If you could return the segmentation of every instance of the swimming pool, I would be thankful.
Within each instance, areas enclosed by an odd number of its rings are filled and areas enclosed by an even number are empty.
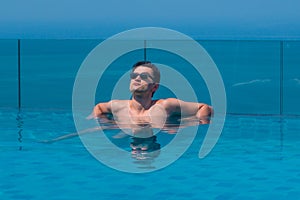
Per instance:
[[[195,140],[182,157],[169,166],[158,171],[144,174],[133,174],[121,172],[105,166],[89,154],[78,137],[50,144],[40,143],[38,141],[55,137],[76,131],[73,125],[72,113],[57,111],[25,111],[16,116],[15,110],[1,110],[0,115],[1,121],[8,126],[1,128],[1,172],[0,195],[1,199],[39,199],[43,198],[52,199],[108,199],[115,198],[122,199],[141,198],[146,199],[155,198],[178,199],[284,199],[296,199],[300,197],[299,148],[300,143],[299,128],[300,119],[296,117],[254,116],[231,115],[227,116],[225,125],[221,136],[217,144],[209,155],[203,159],[199,159],[198,152],[207,129],[207,125],[200,126]],[[142,164],[133,157],[131,161],[142,167],[151,167],[156,158]],[[163,143],[173,136],[165,134],[157,138],[158,142]],[[122,140],[123,145],[129,145],[129,140]],[[112,135],[117,133],[111,130]]]
[[[215,147],[205,158],[199,159],[198,153],[209,125],[200,125],[195,139],[192,144],[178,160],[165,168],[150,173],[138,174],[125,173],[107,167],[92,156],[87,150],[79,138],[75,137],[50,144],[39,142],[76,132],[71,110],[72,100],[72,89],[76,74],[84,58],[101,40],[20,40],[20,85],[18,85],[18,40],[0,40],[1,65],[0,82],[2,87],[0,116],[1,122],[0,158],[1,168],[0,199],[7,199],[110,199],[114,198],[123,199],[141,198],[188,199],[300,199],[299,144],[300,115],[299,98],[299,61],[300,43],[296,41],[199,41],[210,54],[216,63],[222,75],[227,93],[228,113],[222,133]],[[204,82],[184,59],[175,58],[171,53],[153,49],[147,49],[147,59],[168,64],[188,78],[192,85],[200,86],[194,88],[200,101],[210,103],[210,98]],[[95,102],[110,100],[112,86],[128,69],[128,65],[144,57],[144,49],[124,54],[109,67],[98,86]],[[143,162],[137,159],[148,155],[136,155],[129,158],[129,161],[138,166],[151,169],[157,160],[155,156]],[[177,96],[168,88],[162,86],[155,97],[161,98]],[[127,138],[116,139],[109,138],[116,144],[128,150],[132,141]],[[173,139],[174,135],[159,134],[156,141],[163,146]],[[110,130],[105,133],[112,136],[118,134],[117,130]],[[151,41],[146,44],[151,46]]]

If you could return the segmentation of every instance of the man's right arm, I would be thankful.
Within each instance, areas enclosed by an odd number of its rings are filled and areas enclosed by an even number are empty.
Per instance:
[[[91,115],[91,117],[96,118],[100,117],[103,114],[108,114],[112,113],[111,104],[112,103],[110,100],[109,102],[101,103],[99,103],[94,107],[93,112]]]

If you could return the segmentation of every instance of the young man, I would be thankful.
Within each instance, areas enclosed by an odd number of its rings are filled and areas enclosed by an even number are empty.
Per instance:
[[[157,100],[152,100],[153,95],[159,87],[160,77],[160,73],[157,67],[150,62],[146,61],[138,62],[133,66],[130,76],[131,79],[130,84],[130,90],[132,94],[132,100],[113,100],[103,103],[99,103],[95,106],[91,117],[97,118],[104,114],[112,114],[115,120],[122,126],[122,124],[150,124],[155,127],[155,125],[161,127],[165,124],[166,119],[174,115],[180,115],[183,117],[196,117],[199,119],[199,123],[209,123],[209,118],[212,114],[213,111],[211,106],[203,103],[187,102],[174,98],[161,99]]]
[[[159,87],[160,77],[160,73],[157,67],[153,63],[146,61],[138,62],[133,66],[130,76],[131,79],[130,84],[130,90],[132,94],[132,100],[112,100],[108,102],[98,103],[94,108],[92,113],[87,119],[99,118],[103,119],[103,115],[111,114],[119,129],[123,129],[123,131],[130,130],[129,132],[133,134],[133,136],[141,138],[153,138],[153,133],[152,128],[164,128],[167,120],[171,117],[178,115],[184,118],[192,117],[192,118],[196,117],[199,121],[200,124],[208,124],[213,111],[212,107],[204,103],[188,102],[173,98],[162,99],[156,100],[152,100],[153,95]],[[42,142],[50,143],[77,136],[83,134],[90,133],[104,128],[99,126],[97,127],[84,130],[77,133],[72,133],[50,140],[44,141]],[[169,129],[168,133],[176,133],[176,126],[175,130]],[[139,145],[132,143],[134,149]]]

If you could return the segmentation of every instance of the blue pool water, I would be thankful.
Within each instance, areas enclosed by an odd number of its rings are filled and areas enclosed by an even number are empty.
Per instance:
[[[38,141],[55,137],[74,132],[75,128],[73,124],[72,113],[63,111],[24,111],[18,114],[15,110],[1,110],[0,119],[7,127],[1,127],[0,156],[1,169],[0,176],[0,199],[143,199],[153,199],[157,198],[172,199],[300,199],[300,173],[299,169],[300,159],[299,149],[300,145],[300,118],[296,117],[230,115],[228,115],[221,137],[211,153],[203,159],[199,159],[198,152],[207,129],[207,125],[200,126],[195,140],[182,157],[168,167],[153,172],[141,174],[133,174],[117,171],[104,165],[89,154],[78,137],[50,144],[40,143]],[[157,138],[158,142],[164,143],[171,135],[167,135]],[[150,168],[155,158],[146,164]],[[132,162],[139,164],[136,159],[132,158]],[[128,141],[123,141],[126,146]]]

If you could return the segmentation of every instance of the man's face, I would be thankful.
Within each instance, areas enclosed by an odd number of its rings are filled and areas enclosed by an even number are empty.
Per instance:
[[[138,93],[143,93],[148,92],[148,91],[152,93],[153,92],[153,88],[155,85],[153,78],[154,77],[152,69],[148,67],[139,66],[132,72],[131,77],[130,86],[130,90],[133,94],[133,92]]]

